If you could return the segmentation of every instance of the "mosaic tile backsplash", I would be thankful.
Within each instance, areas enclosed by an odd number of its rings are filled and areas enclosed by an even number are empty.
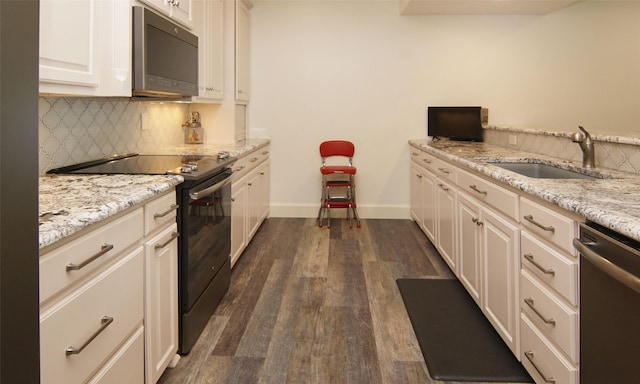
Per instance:
[[[39,102],[39,170],[42,175],[50,169],[109,156],[118,153],[150,153],[158,149],[183,143],[182,123],[186,121],[190,104],[132,101],[128,98],[82,98],[40,97]],[[570,140],[571,132],[556,133],[510,128],[487,127],[484,132],[484,139],[487,143],[581,163],[582,153],[578,145]],[[594,136],[596,166],[640,174],[640,139],[599,136]],[[239,116],[236,120],[244,124],[244,110],[236,111]],[[245,127],[236,127],[236,136],[245,134]],[[510,144],[510,137],[516,136],[517,145]],[[146,117],[145,122],[141,124],[143,113]]]
[[[40,97],[39,102],[39,170],[41,175],[50,169],[109,156],[118,153],[147,153],[159,148],[183,143],[182,125],[186,120],[190,104],[132,101],[127,98],[82,98]],[[144,124],[140,124],[144,113]]]

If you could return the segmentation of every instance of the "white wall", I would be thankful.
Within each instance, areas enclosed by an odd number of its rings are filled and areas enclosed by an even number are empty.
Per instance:
[[[252,16],[250,136],[272,138],[272,216],[315,216],[319,202],[320,188],[318,144],[323,140],[340,138],[352,140],[356,145],[355,163],[358,167],[359,211],[363,217],[408,217],[409,191],[409,153],[407,139],[426,137],[426,106],[431,105],[481,105],[489,109],[489,121],[491,125],[571,132],[580,124],[592,132],[637,136],[640,131],[640,29],[640,3],[625,1],[587,1],[545,16],[512,15],[400,16],[396,1],[255,1]]]

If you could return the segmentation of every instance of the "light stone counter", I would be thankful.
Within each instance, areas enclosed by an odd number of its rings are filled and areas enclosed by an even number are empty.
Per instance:
[[[155,196],[171,190],[184,181],[182,176],[172,175],[47,175],[39,178],[39,246],[40,250],[75,234],[92,225],[139,204]]]
[[[436,142],[424,139],[408,141],[410,145],[465,168],[487,176],[499,182],[538,197],[566,210],[576,213],[590,220],[636,240],[640,241],[640,176],[634,174],[601,168],[590,170],[583,168],[578,164],[543,156],[482,143],[455,142],[444,140]],[[491,162],[540,162],[548,164],[561,164],[564,168],[605,178],[591,180],[577,179],[542,179],[526,177],[486,163]]]
[[[216,156],[221,151],[225,151],[229,152],[230,156],[238,157],[266,146],[270,144],[270,139],[252,139],[240,144],[188,144],[166,147],[159,150],[155,150],[152,154],[163,155],[203,155]]]

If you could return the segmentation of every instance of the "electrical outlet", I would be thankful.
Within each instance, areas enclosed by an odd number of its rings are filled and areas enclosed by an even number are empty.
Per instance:
[[[517,144],[517,135],[509,135],[508,141],[510,145],[516,146]]]
[[[148,130],[149,118],[148,113],[146,112],[144,112],[140,114],[140,130],[145,131],[143,130]]]

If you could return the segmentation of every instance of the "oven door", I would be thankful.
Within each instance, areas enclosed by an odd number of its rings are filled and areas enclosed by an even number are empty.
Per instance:
[[[231,246],[231,172],[229,171],[212,178],[182,192],[182,199],[181,226],[182,241],[181,246],[181,306],[183,312],[189,311],[217,274],[230,258]]]

